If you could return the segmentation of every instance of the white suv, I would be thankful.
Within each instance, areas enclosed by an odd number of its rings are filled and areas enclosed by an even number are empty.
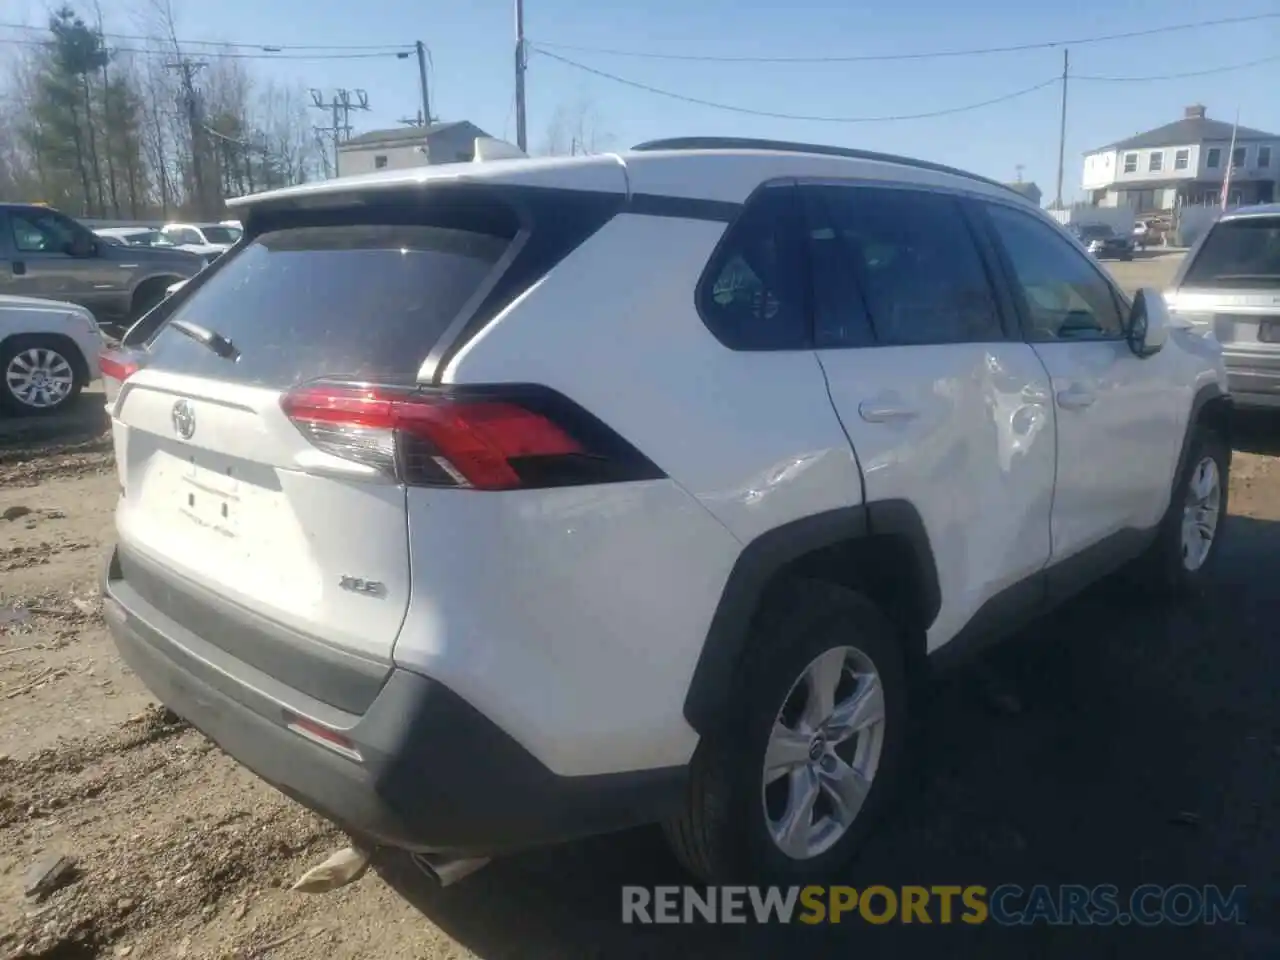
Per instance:
[[[116,545],[104,576],[107,612],[122,654],[160,699],[266,780],[373,845],[437,866],[644,823],[663,822],[682,860],[703,878],[793,881],[820,876],[847,859],[891,798],[901,770],[913,682],[944,656],[1008,632],[1090,583],[1130,565],[1164,586],[1190,587],[1207,574],[1226,509],[1230,403],[1218,345],[1170,324],[1158,294],[1128,299],[1062,228],[1008,188],[943,166],[864,152],[752,141],[686,140],[651,143],[618,155],[483,162],[379,173],[280,190],[242,200],[246,240],[155,309],[161,326],[111,404],[120,481]]]

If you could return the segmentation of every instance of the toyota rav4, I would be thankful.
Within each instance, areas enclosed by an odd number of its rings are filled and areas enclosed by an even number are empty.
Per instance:
[[[826,874],[848,859],[895,796],[920,678],[946,657],[1009,633],[1098,579],[1133,572],[1159,588],[1194,589],[1211,571],[1227,507],[1230,403],[1219,345],[1170,321],[1159,293],[1126,295],[1065,230],[1015,192],[975,175],[903,157],[797,144],[692,139],[650,143],[616,155],[479,162],[380,173],[273,191],[240,201],[245,240],[155,308],[142,364],[117,364],[111,406],[120,489],[115,544],[103,576],[107,615],[122,655],[161,700],[265,780],[346,829],[360,844],[435,867],[635,825],[662,822],[681,861],[703,879],[795,882]]]

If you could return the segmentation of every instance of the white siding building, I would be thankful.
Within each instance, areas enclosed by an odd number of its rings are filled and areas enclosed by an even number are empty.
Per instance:
[[[383,169],[397,169],[453,162],[468,162],[473,158],[475,138],[489,135],[468,121],[437,122],[425,127],[415,126],[373,131],[355,136],[339,144],[337,153],[338,177],[372,172]]]
[[[1219,204],[1224,174],[1231,163],[1230,204],[1270,203],[1275,197],[1275,184],[1280,162],[1280,135],[1242,126],[1237,129],[1234,156],[1230,156],[1233,123],[1209,119],[1203,104],[1187,107],[1180,120],[1093,151],[1085,156],[1082,185],[1092,205],[1107,207],[1130,206],[1139,214],[1169,211],[1182,205]]]

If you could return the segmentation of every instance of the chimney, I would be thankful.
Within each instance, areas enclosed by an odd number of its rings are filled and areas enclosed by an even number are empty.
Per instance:
[[[1206,109],[1204,105],[1200,104],[1188,106],[1184,109],[1184,119],[1204,119],[1206,115]]]

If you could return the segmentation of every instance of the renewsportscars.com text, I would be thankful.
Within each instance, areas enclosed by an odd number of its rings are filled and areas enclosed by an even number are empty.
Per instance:
[[[949,924],[1017,926],[1043,925],[1058,926],[1163,925],[1182,926],[1244,923],[1245,888],[1239,885],[1228,890],[1216,886],[1142,885],[1124,894],[1116,885],[1037,885],[1029,887],[1007,884],[989,888],[978,885],[887,886],[875,885],[859,889],[851,886],[762,887],[730,886],[704,888],[668,886],[653,887],[629,886],[622,887],[622,918],[624,923],[664,924],[701,923],[820,924],[850,922],[877,924]]]

